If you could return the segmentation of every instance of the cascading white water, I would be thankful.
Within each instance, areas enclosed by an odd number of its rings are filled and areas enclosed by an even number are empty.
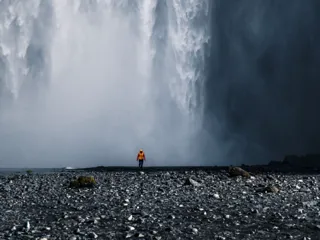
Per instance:
[[[187,165],[191,159],[189,149],[194,131],[194,115],[200,116],[203,103],[201,96],[204,80],[204,45],[209,43],[209,16],[210,0],[175,0],[171,1],[151,0],[120,0],[64,1],[58,0],[46,1],[34,0],[26,1],[0,1],[0,51],[1,55],[0,68],[0,80],[5,83],[5,89],[16,98],[14,105],[3,109],[1,115],[0,155],[8,166],[49,166],[84,166],[101,164],[106,165],[133,165],[137,148],[144,148],[150,160],[150,165]],[[22,86],[32,84],[36,85],[42,81],[49,83],[34,92]],[[45,93],[29,102],[27,111],[25,100],[39,93]],[[19,104],[20,94],[24,95],[24,104]],[[30,51],[31,44],[35,50]],[[18,28],[12,23],[18,23]]]
[[[40,0],[35,0],[33,1],[14,1],[12,4],[11,1],[0,1],[0,49],[1,59],[4,66],[1,72],[1,79],[6,89],[11,92],[12,96],[17,99],[23,79],[25,79],[29,71],[26,60],[27,51],[32,39],[34,23],[33,22],[38,15]]]
[[[170,79],[169,85],[171,86],[172,94],[178,104],[182,110],[190,114],[197,112],[198,114],[202,114],[204,97],[201,91],[204,86],[205,77],[204,75],[205,59],[206,55],[204,46],[210,42],[210,17],[211,1],[197,0],[173,0],[167,2],[171,3],[170,9],[169,34],[172,43],[171,50],[173,54],[175,70]]]

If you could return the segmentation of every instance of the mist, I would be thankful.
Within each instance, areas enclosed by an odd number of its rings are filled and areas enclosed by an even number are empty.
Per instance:
[[[3,41],[1,46],[2,60],[2,96],[0,122],[0,147],[1,167],[83,167],[101,165],[131,166],[136,164],[135,157],[140,148],[145,150],[148,166],[200,164],[192,161],[197,149],[192,139],[199,128],[200,110],[197,104],[194,83],[205,76],[198,70],[194,70],[194,61],[203,59],[202,45],[206,39],[195,39],[199,43],[186,40],[184,34],[192,34],[193,30],[187,19],[181,19],[179,5],[168,5],[160,1],[144,1],[133,3],[132,1],[74,2],[63,3],[59,1],[30,1],[23,6],[30,11],[26,13],[16,5],[10,6],[2,2],[2,22],[10,21],[9,27],[3,26],[2,39],[16,37],[16,41]],[[192,3],[182,6],[198,14]],[[200,29],[200,37],[208,33]],[[16,23],[13,17],[18,17],[20,22]],[[13,14],[12,18],[7,19],[8,13]],[[196,51],[194,58],[189,55]],[[23,43],[25,48],[19,49]]]
[[[280,160],[287,154],[318,153],[320,141],[319,112],[316,105],[319,100],[320,54],[319,42],[320,4],[315,0],[261,0],[133,1],[127,0],[111,1],[45,1],[31,0],[12,3],[4,1],[0,3],[0,149],[1,167],[81,167],[101,165],[131,166],[136,164],[135,157],[139,148],[145,149],[148,166],[171,165],[207,165],[252,164],[266,163],[271,160]]]

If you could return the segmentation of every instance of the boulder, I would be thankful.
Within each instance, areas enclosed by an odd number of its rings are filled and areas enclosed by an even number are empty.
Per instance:
[[[231,177],[235,177],[240,176],[247,178],[250,178],[250,174],[246,171],[239,167],[230,167],[229,170],[229,174]]]
[[[96,181],[93,176],[79,176],[77,179],[70,182],[70,187],[79,188],[90,187],[90,188],[95,186],[96,185]]]

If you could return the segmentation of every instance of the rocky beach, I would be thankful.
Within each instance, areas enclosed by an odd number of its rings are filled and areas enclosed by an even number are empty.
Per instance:
[[[61,239],[65,240],[90,239],[202,239],[242,239],[246,240],[271,239],[320,239],[320,175],[316,173],[289,173],[242,171],[238,168],[204,169],[190,169],[184,170],[151,170],[110,171],[104,170],[96,171],[92,169],[80,171],[67,171],[42,174],[37,173],[11,174],[0,177],[0,239]],[[90,176],[94,181],[94,185],[80,186],[72,186],[71,182],[77,180],[79,176]]]

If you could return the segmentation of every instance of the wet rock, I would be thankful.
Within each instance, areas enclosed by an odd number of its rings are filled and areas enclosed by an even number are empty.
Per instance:
[[[145,236],[141,233],[135,233],[134,236],[138,238],[143,238]]]
[[[215,193],[214,195],[213,193],[213,197],[217,199],[221,199],[220,198],[219,194]]]
[[[28,220],[25,225],[25,229],[27,233],[29,231],[31,226],[30,227],[30,223]]]
[[[231,177],[235,177],[239,176],[247,178],[250,178],[250,174],[246,171],[239,167],[230,167],[229,170],[229,174]]]
[[[127,233],[125,237],[126,238],[130,238],[135,235],[132,233]]]
[[[88,235],[89,238],[95,238],[93,239],[98,238],[98,235],[94,232],[90,232]]]
[[[276,186],[271,185],[267,186],[264,190],[266,192],[274,193],[278,193],[279,191],[279,190]]]
[[[131,226],[128,226],[128,230],[131,231],[135,230],[135,228]]]
[[[196,181],[191,178],[187,178],[185,182],[185,185],[191,185],[195,187],[199,187],[203,185],[202,184]]]
[[[273,175],[269,175],[268,174],[267,179],[273,181],[277,181],[277,180]]]

